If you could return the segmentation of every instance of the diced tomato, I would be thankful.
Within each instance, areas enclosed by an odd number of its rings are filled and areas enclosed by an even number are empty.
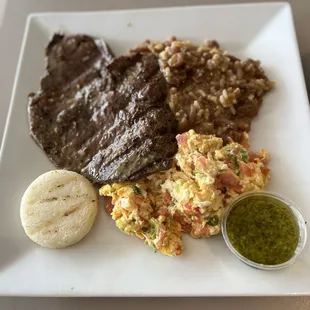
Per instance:
[[[266,164],[268,160],[261,155],[257,154],[253,152],[249,152],[249,162],[257,162],[255,161],[259,160],[263,163]]]
[[[264,158],[264,156],[260,155],[259,154],[259,158],[262,163],[266,165],[268,161],[268,158]]]
[[[156,245],[157,249],[160,249],[162,247],[164,239],[165,239],[167,235],[166,231],[162,230],[160,230],[158,237],[158,242],[157,240]]]
[[[181,215],[177,212],[176,212],[173,217],[179,224],[180,222],[181,227],[183,232],[188,233],[190,232],[192,228],[191,224],[187,223],[182,215]]]
[[[229,159],[225,159],[224,162],[231,170],[231,165],[232,165]]]
[[[110,197],[105,196],[104,199],[104,207],[106,211],[110,216],[112,212],[113,211],[114,205],[112,202],[112,198]]]
[[[202,214],[199,207],[197,207],[194,209],[194,213],[201,215],[202,215]]]
[[[233,170],[235,170],[235,168],[234,164],[233,164],[228,160],[226,158],[225,163],[227,166],[229,168]]]
[[[193,202],[188,202],[183,206],[187,209],[191,209],[193,204],[191,203]]]
[[[164,199],[167,204],[170,204],[172,200],[172,198],[169,192],[167,191],[166,190],[163,196]]]
[[[166,237],[167,233],[164,231],[160,231],[159,236],[159,240],[162,242]]]
[[[223,172],[218,175],[217,178],[216,184],[221,187],[221,185],[223,185],[233,190],[238,193],[240,193],[241,192],[243,188],[238,178],[232,173],[228,171],[229,172]]]
[[[186,233],[190,233],[192,229],[192,228],[191,224],[187,223],[182,224],[184,225],[181,224],[182,232]]]
[[[182,254],[182,250],[183,250],[181,246],[179,244],[176,248],[176,253],[175,253],[177,256]]]
[[[188,139],[188,135],[185,133],[183,134],[176,135],[178,136],[176,138],[178,143],[180,146],[186,146],[189,138]]]
[[[184,206],[184,212],[185,214],[189,214],[193,213],[192,207],[193,203],[191,202],[187,202]]]
[[[193,234],[198,237],[207,236],[211,235],[210,234],[210,230],[208,225],[202,226],[201,227],[201,222],[199,225],[195,225],[195,227],[193,227]]]
[[[203,236],[209,236],[210,234],[210,228],[207,224],[202,230],[201,232]]]
[[[269,174],[270,170],[269,168],[264,166],[265,167],[262,167],[260,168],[263,175],[266,176]]]
[[[158,214],[165,216],[169,215],[168,214],[168,212],[166,208],[162,207],[160,207],[158,211]]]
[[[249,162],[255,162],[255,159],[259,159],[259,157],[256,153],[252,152],[249,152],[248,155]]]
[[[220,178],[218,176],[215,180],[215,184],[214,182],[216,189],[220,190],[223,194],[224,193],[226,192],[226,189],[223,183],[222,183]]]
[[[207,167],[208,161],[207,163],[207,159],[203,156],[200,156],[199,159],[200,163],[204,166],[202,167]]]
[[[178,211],[177,211],[173,214],[173,218],[178,222],[181,224],[185,221],[184,220],[183,215],[182,217]]]
[[[238,161],[241,173],[242,173],[247,176],[251,176],[253,173],[252,169],[245,163],[242,161]]]

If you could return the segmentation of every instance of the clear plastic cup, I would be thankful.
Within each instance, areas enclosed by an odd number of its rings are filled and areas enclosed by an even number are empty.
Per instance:
[[[289,266],[293,264],[298,258],[302,252],[305,246],[307,238],[307,230],[304,219],[296,205],[291,201],[285,197],[279,194],[273,192],[263,191],[252,191],[242,194],[232,201],[229,206],[223,217],[222,222],[222,233],[225,241],[231,252],[235,254],[241,261],[250,266],[258,269],[269,270],[276,270],[284,268]],[[270,197],[281,202],[285,204],[295,217],[299,228],[299,241],[293,256],[287,261],[283,263],[275,265],[267,265],[254,262],[245,257],[238,252],[234,247],[230,241],[227,232],[226,224],[230,213],[239,202],[247,198],[253,196],[266,197]]]

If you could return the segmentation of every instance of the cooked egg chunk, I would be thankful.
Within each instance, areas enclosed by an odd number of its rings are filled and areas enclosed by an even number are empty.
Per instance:
[[[191,130],[177,136],[179,150],[175,157],[175,165],[171,169],[151,175],[137,182],[118,184],[104,185],[100,190],[100,195],[112,197],[110,212],[118,227],[127,234],[135,235],[144,240],[146,244],[154,248],[154,250],[170,256],[180,255],[183,251],[182,232],[188,233],[194,238],[210,237],[219,233],[221,229],[221,220],[227,205],[235,197],[244,192],[263,189],[269,183],[270,171],[267,165],[269,154],[263,150],[258,153],[254,153],[248,150],[241,145],[233,142],[223,146],[223,140],[212,135],[200,135]]]
[[[43,174],[33,181],[22,196],[20,213],[22,225],[28,237],[36,243],[44,247],[51,248],[64,248],[74,244],[81,240],[91,230],[97,214],[98,208],[98,199],[96,191],[92,184],[84,177],[74,172],[63,170],[54,170]]]

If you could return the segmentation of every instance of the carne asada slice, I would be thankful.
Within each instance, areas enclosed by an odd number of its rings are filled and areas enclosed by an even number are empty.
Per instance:
[[[172,164],[172,158],[178,148],[175,140],[176,122],[172,113],[166,104],[167,84],[160,70],[156,57],[150,54],[146,55],[136,54],[113,59],[106,44],[101,40],[82,35],[67,36],[55,35],[46,50],[47,63],[45,76],[41,79],[41,88],[39,92],[29,96],[29,112],[30,134],[55,165],[60,168],[81,172],[92,181],[96,183],[118,182],[136,179],[160,170],[169,169]]]

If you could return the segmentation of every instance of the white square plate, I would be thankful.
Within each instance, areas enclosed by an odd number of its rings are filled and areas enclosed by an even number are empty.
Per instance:
[[[29,136],[26,107],[28,93],[38,89],[40,77],[44,69],[44,48],[53,33],[60,30],[72,33],[84,33],[104,38],[116,54],[121,54],[147,38],[162,40],[173,34],[180,38],[200,42],[206,39],[216,39],[228,50],[238,56],[260,59],[269,77],[277,82],[277,88],[267,96],[259,115],[254,121],[250,141],[253,149],[266,148],[271,154],[272,184],[268,187],[294,200],[301,209],[306,219],[310,219],[309,193],[310,189],[309,165],[310,151],[310,114],[290,7],[286,3],[191,7],[147,10],[73,13],[47,13],[31,15],[27,22],[1,155],[0,172],[1,183],[0,192],[0,295],[76,296],[178,296],[269,295],[310,294],[310,254],[307,248],[301,259],[291,267],[284,270],[272,272],[260,271],[245,265],[230,253],[221,236],[200,240],[184,237],[185,249],[183,256],[171,258],[154,253],[137,238],[125,235],[116,228],[113,221],[101,210],[93,230],[84,240],[75,246],[61,250],[44,249],[31,242],[25,235],[20,223],[19,210],[21,196],[31,181],[41,174],[53,168],[44,154]]]

